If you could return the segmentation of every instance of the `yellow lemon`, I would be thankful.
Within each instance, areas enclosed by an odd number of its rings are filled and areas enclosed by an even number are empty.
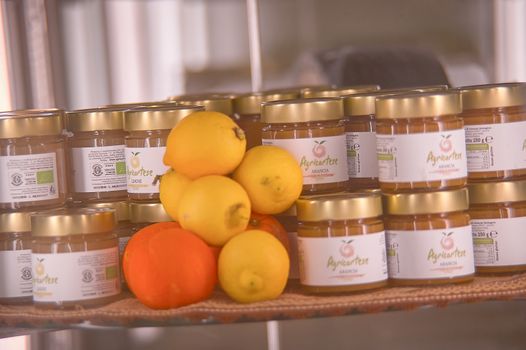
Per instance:
[[[160,200],[164,208],[167,213],[174,221],[178,221],[177,214],[180,200],[184,191],[191,182],[192,181],[182,174],[177,173],[171,169],[170,169],[162,176],[159,189],[160,195]]]
[[[256,212],[263,214],[278,214],[288,209],[299,197],[302,191],[303,181],[302,171],[297,161],[290,153],[285,150],[275,146],[265,145],[252,148],[246,153],[244,158],[240,165],[233,174],[233,178],[243,186],[247,192],[252,204],[252,209]]]
[[[224,114],[210,111],[199,111],[191,114],[178,123],[171,131],[167,140],[166,151],[163,159],[165,164],[171,166],[175,171],[193,179],[207,175],[225,175],[230,173],[240,164],[246,149],[246,140],[244,132],[234,121]]]
[[[234,237],[225,244],[220,253],[218,263],[218,275],[221,286],[226,293],[237,302],[246,303],[268,300],[276,298],[282,293],[287,283],[290,263],[287,251],[277,238],[267,232],[259,230],[248,230]]]
[[[236,181],[224,176],[210,175],[196,179],[187,186],[180,200],[177,216],[182,227],[195,233],[209,244],[216,246],[222,246],[233,236],[242,232],[246,229],[250,218],[251,204],[246,192]]]

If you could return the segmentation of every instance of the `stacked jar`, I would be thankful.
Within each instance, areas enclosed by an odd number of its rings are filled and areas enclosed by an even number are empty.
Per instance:
[[[383,193],[390,279],[394,284],[417,285],[463,282],[472,280],[474,275],[473,248],[468,209],[466,146],[463,121],[459,116],[462,112],[460,93],[453,91],[401,94],[379,97],[375,102],[376,118],[377,148],[380,187]]]
[[[472,219],[475,254],[475,262],[477,273],[486,274],[512,273],[524,270],[526,265],[526,253],[522,247],[524,226],[526,222],[526,83],[505,83],[464,87],[460,88],[464,109],[463,116],[465,124],[466,134],[468,175],[471,203],[470,211]]]
[[[233,117],[233,110],[232,97],[228,95],[216,94],[211,94],[209,95],[185,95],[171,98],[170,101],[176,102],[177,104],[191,106],[201,106],[207,111],[213,111],[222,113],[228,116]]]
[[[369,92],[376,91],[380,89],[380,85],[371,84],[369,85],[361,85],[342,87],[334,87],[336,86],[328,87],[317,87],[305,88],[301,90],[301,98],[319,98],[334,97],[338,97],[351,94]]]

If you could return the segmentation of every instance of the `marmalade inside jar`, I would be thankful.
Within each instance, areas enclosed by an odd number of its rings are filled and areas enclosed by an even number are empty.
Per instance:
[[[262,116],[259,114],[235,114],[233,118],[237,125],[245,132],[246,142],[246,149],[249,150],[249,149],[262,144],[262,134],[261,130],[262,126],[260,121]]]

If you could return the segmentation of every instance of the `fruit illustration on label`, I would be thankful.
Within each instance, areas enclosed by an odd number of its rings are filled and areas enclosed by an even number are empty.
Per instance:
[[[440,150],[445,153],[446,153],[452,150],[452,143],[450,139],[451,135],[451,134],[445,136],[441,134],[442,138],[439,144]]]
[[[315,142],[315,146],[313,147],[312,152],[315,157],[320,158],[324,157],[326,154],[326,148],[323,144],[325,143],[325,140],[321,140],[323,141],[313,141]]]
[[[443,232],[444,238],[443,236],[440,242],[440,243],[443,249],[448,251],[454,248],[454,242],[453,237],[451,237],[454,232],[448,232],[450,233]]]
[[[343,244],[340,247],[339,251],[343,258],[349,258],[353,256],[354,254],[354,247],[351,245],[352,241],[352,240],[347,241],[343,240],[342,239]]]
[[[35,267],[35,274],[36,272],[37,276],[41,276],[44,275],[45,271],[45,269],[43,263],[41,263],[45,260],[43,258],[41,259],[37,258],[37,262],[38,261]]]
[[[132,152],[132,156],[133,155],[130,159],[130,163],[132,167],[132,168],[136,169],[140,167],[141,166],[140,161],[140,159],[138,155],[141,153],[139,152]]]

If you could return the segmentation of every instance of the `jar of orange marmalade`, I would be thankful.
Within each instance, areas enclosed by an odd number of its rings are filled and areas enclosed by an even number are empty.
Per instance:
[[[319,99],[302,99],[268,102],[263,104],[262,115],[262,144],[267,145],[272,145],[280,147],[290,152],[297,160],[303,172],[303,194],[329,193],[345,190],[348,182],[348,176],[345,131],[343,121],[343,106],[340,98],[321,98]]]
[[[276,215],[276,219],[281,223],[287,232],[289,240],[290,253],[290,262],[289,279],[299,279],[298,252],[298,223],[296,206],[294,205],[284,212]]]
[[[508,180],[526,176],[526,83],[505,83],[464,87],[460,88],[464,111],[460,116],[464,118],[466,137],[468,174],[469,180],[477,181],[496,180]]]
[[[238,95],[233,99],[234,115],[235,122],[244,130],[247,141],[247,150],[256,146],[261,145],[261,115],[262,103],[272,101],[294,99],[299,98],[299,93],[291,92],[276,92],[270,93],[263,92],[259,93],[253,93]]]
[[[474,183],[469,184],[471,224],[473,228],[473,235],[475,258],[475,262],[477,273],[487,273],[491,274],[504,273],[511,273],[526,271],[526,180],[514,181]]]
[[[168,105],[152,107],[141,107],[124,111],[124,130],[128,132],[125,138],[125,154],[127,173],[127,190],[129,199],[135,201],[150,201],[159,199],[159,180],[169,167],[162,162],[166,148],[166,142],[171,129],[182,119],[193,112],[203,110],[202,106],[183,106]]]
[[[474,264],[472,234],[468,210],[468,193],[466,188],[453,190],[422,193],[384,194],[385,221],[387,244],[387,256],[390,280],[397,285],[428,285],[472,281],[474,274]]]
[[[127,198],[126,172],[123,121],[124,112],[120,109],[101,109],[79,110],[66,113],[67,130],[71,133],[68,138],[68,147],[70,170],[70,185],[73,201],[118,200]]]
[[[0,115],[0,210],[7,210],[60,207],[66,202],[67,194],[67,179],[65,149],[65,141],[62,135],[63,129],[63,120],[62,111],[53,109],[40,111],[36,110],[5,112]]]
[[[318,87],[306,88],[301,91],[301,98],[310,98],[333,97],[338,97],[351,94],[369,92],[380,90],[380,86],[372,84],[370,85],[361,85],[342,87]]]
[[[384,227],[382,219],[382,205],[380,196],[372,194],[358,194],[340,194],[313,196],[300,198],[296,203],[298,219],[298,245],[300,276],[300,282],[307,291],[316,293],[331,292],[360,291],[386,286],[388,277],[386,255],[386,245]]]
[[[376,116],[377,150],[380,188],[385,192],[431,191],[458,188],[465,186],[467,182],[467,170],[465,136],[463,126],[463,121],[459,116],[462,110],[459,92],[443,92],[431,93],[413,93],[378,97],[375,104]]]
[[[133,226],[132,232],[134,233],[143,228],[151,224],[162,222],[169,222],[173,221],[171,217],[167,214],[163,206],[160,202],[153,202],[149,203],[145,202],[139,202],[135,203],[129,203],[129,209],[130,221]]]
[[[191,95],[176,97],[172,100],[181,105],[194,106],[201,106],[207,111],[212,111],[219,112],[231,117],[233,116],[233,112],[232,97],[227,95],[212,94],[210,95]]]

